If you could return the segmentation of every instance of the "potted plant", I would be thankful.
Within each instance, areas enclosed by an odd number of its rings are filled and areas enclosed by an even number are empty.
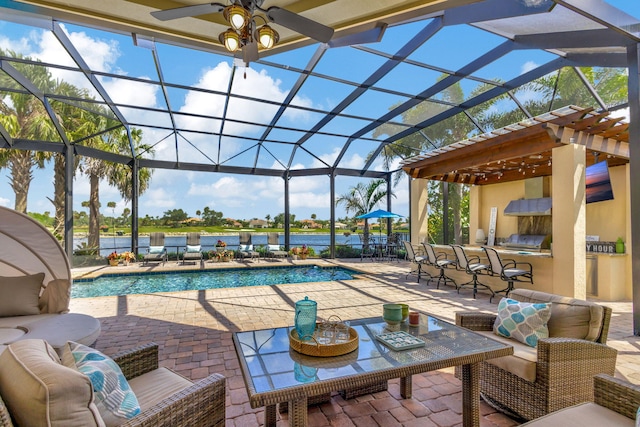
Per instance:
[[[226,250],[227,243],[222,240],[219,239],[216,244],[216,249],[218,252],[222,252]]]
[[[619,237],[616,242],[616,253],[624,253],[625,251],[624,242],[622,238],[623,237]]]
[[[117,266],[119,263],[119,253],[118,255],[116,251],[114,251],[107,256],[108,261],[110,266]]]
[[[292,257],[293,260],[297,260],[299,255],[300,250],[301,249],[297,247],[293,247],[290,251],[290,253]]]
[[[122,259],[124,265],[129,265],[130,262],[134,262],[136,258],[135,254],[133,252],[127,251],[120,254],[120,259]]]
[[[305,245],[303,245],[300,249],[299,256],[301,260],[306,260],[309,253],[309,250],[307,246]]]

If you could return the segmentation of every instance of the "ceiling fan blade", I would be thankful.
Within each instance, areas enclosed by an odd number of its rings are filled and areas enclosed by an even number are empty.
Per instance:
[[[374,28],[362,32],[340,37],[329,42],[329,47],[339,47],[357,45],[379,42],[381,41],[387,26],[386,24],[380,24]]]
[[[242,54],[245,64],[249,64],[250,62],[254,62],[259,59],[258,48],[258,44],[255,40],[251,42],[242,47]]]
[[[333,37],[334,29],[307,18],[300,15],[272,5],[266,12],[267,17],[273,22],[324,43],[326,43]]]
[[[217,3],[208,3],[206,4],[195,5],[155,11],[151,12],[151,15],[157,19],[164,21],[176,19],[185,17],[189,17],[221,12],[225,6]]]

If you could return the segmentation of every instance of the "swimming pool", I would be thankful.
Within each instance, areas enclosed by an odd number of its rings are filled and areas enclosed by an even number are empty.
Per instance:
[[[94,279],[74,279],[71,291],[71,298],[79,298],[178,291],[255,286],[266,286],[280,284],[298,283],[352,279],[356,271],[339,267],[299,266],[284,267],[234,268],[226,269],[204,270],[184,272],[167,272],[120,274],[107,274]]]

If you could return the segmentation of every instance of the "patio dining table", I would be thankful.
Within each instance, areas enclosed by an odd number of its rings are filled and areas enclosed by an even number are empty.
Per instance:
[[[293,427],[307,426],[307,405],[315,397],[337,391],[366,387],[371,384],[400,377],[401,396],[406,399],[412,396],[412,375],[453,366],[461,366],[463,426],[480,426],[479,411],[480,398],[479,381],[479,363],[485,360],[513,354],[513,347],[488,338],[430,315],[421,314],[419,326],[404,324],[389,326],[379,317],[355,320],[350,323],[359,336],[358,348],[351,353],[333,357],[314,357],[301,354],[290,348],[289,334],[292,327],[285,327],[233,333],[233,339],[252,409],[265,406],[265,426],[276,426],[276,404],[288,402],[289,425]],[[376,340],[377,335],[401,329],[426,342],[423,347],[397,351]]]

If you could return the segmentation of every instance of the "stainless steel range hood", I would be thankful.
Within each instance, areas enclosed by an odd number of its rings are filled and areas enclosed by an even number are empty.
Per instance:
[[[513,216],[545,216],[551,215],[552,201],[551,197],[546,197],[542,198],[522,199],[511,201],[504,210],[504,215]]]

